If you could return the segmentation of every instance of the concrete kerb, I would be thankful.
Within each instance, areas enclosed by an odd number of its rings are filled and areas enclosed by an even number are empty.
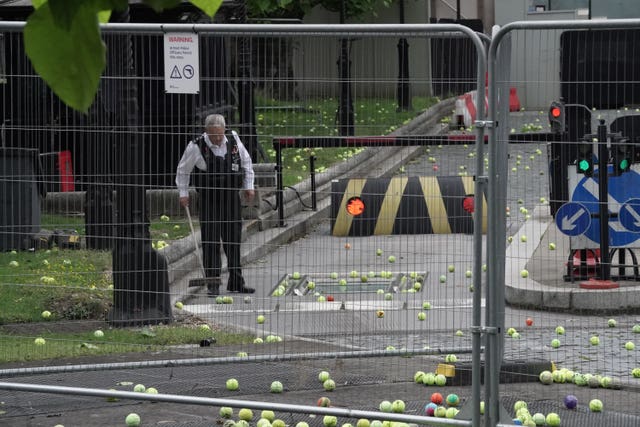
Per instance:
[[[570,250],[569,238],[558,231],[550,214],[549,205],[541,205],[535,208],[530,219],[526,221],[513,238],[513,242],[506,249],[505,285],[505,298],[507,303],[517,306],[564,311],[574,311],[595,312],[637,310],[640,306],[640,286],[629,285],[607,290],[592,290],[579,288],[579,282],[558,284],[566,272],[565,260],[559,263],[555,253],[568,254]],[[549,251],[549,245],[552,241],[556,246],[555,251]],[[524,269],[529,273],[527,277],[521,277]],[[526,236],[526,242],[521,241],[522,235]]]

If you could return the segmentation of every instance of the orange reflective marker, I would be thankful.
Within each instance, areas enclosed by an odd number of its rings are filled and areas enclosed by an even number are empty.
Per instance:
[[[561,115],[561,109],[558,107],[552,107],[551,112],[551,116],[555,118],[559,118]]]
[[[357,197],[352,197],[347,201],[346,208],[347,211],[350,215],[355,216],[361,215],[364,211],[365,207],[365,205],[361,198]]]

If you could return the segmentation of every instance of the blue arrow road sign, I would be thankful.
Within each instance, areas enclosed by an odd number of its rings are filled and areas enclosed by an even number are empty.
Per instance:
[[[621,206],[619,214],[619,220],[623,227],[627,230],[634,233],[640,233],[640,198],[635,198],[629,200]]]
[[[567,202],[560,207],[556,213],[556,225],[561,232],[569,236],[577,236],[585,233],[589,227],[591,220],[591,216],[589,210],[583,204],[574,202]]]
[[[613,168],[609,165],[608,196],[608,205],[610,213],[619,213],[622,204],[631,199],[640,197],[640,175],[634,169],[619,176],[612,176]],[[599,210],[600,199],[599,194],[598,170],[596,169],[593,177],[584,177],[579,180],[572,194],[571,201],[583,204],[591,214],[597,214]],[[609,217],[609,246],[614,247],[624,247],[631,244],[640,238],[640,233],[628,231],[620,221],[619,217]],[[600,243],[600,219],[594,216],[584,236],[597,244]]]

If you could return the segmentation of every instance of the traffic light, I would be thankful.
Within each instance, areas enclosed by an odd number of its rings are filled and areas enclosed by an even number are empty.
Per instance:
[[[634,149],[633,145],[628,143],[628,139],[620,137],[619,135],[615,135],[612,139],[613,139],[611,146],[611,154],[613,166],[613,176],[619,176],[625,172],[629,172],[634,158]]]
[[[549,111],[549,120],[551,132],[556,133],[565,133],[565,107],[563,103],[558,101],[552,101]]]
[[[576,161],[577,173],[585,175],[589,177],[593,175],[594,167],[593,145],[591,141],[583,141],[578,144],[577,156]]]

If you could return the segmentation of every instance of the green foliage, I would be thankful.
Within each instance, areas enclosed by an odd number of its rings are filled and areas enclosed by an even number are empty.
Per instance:
[[[98,89],[100,77],[106,65],[106,49],[100,34],[99,22],[107,16],[110,10],[124,10],[128,4],[127,0],[52,0],[44,1],[38,0],[34,2],[35,11],[29,16],[24,32],[25,50],[35,70],[47,83],[52,90],[65,104],[78,111],[86,113],[93,102]],[[216,13],[223,0],[191,0],[193,4],[211,17]],[[144,3],[159,11],[176,6],[180,0],[144,0]]]

